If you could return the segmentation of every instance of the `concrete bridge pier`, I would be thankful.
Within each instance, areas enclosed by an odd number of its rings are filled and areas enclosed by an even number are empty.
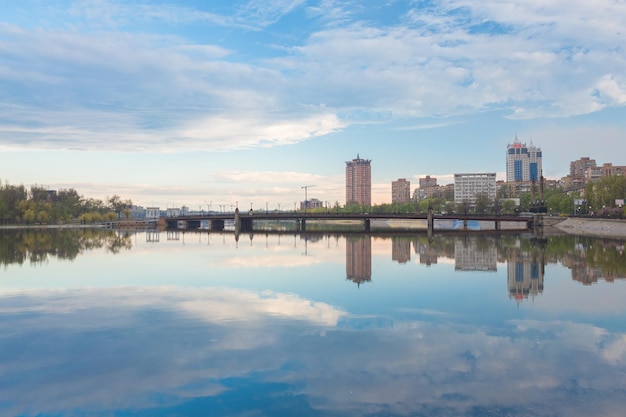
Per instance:
[[[430,207],[428,208],[427,219],[427,225],[428,233],[430,233],[432,235],[434,227],[433,211],[432,207]]]
[[[241,222],[240,213],[238,207],[237,207],[234,214],[234,225],[235,233],[238,235],[241,229]]]
[[[427,237],[429,242],[432,242],[433,238],[434,226],[433,211],[432,207],[429,206],[427,216]]]
[[[364,231],[366,232],[370,232],[370,219],[366,218],[368,219],[364,219]]]
[[[533,216],[532,226],[534,234],[537,237],[543,237],[543,228],[544,222],[543,215],[538,213]]]

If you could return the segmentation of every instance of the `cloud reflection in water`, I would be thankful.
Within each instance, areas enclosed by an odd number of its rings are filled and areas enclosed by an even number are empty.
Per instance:
[[[436,321],[358,316],[326,304],[283,293],[211,288],[190,290],[176,287],[122,287],[106,289],[3,291],[0,304],[0,411],[5,415],[108,415],[116,411],[124,415],[345,415],[516,415],[555,416],[621,415],[626,397],[626,335],[587,324],[563,321],[514,320],[499,328],[462,323],[451,315]]]

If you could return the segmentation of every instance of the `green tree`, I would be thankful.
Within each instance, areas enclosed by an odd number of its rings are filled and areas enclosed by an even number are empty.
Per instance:
[[[36,185],[32,185],[30,191],[30,199],[37,203],[40,203],[48,201],[49,197],[49,195],[48,190],[44,187]]]
[[[15,186],[8,184],[0,184],[0,218],[1,222],[18,223],[21,219],[22,212],[19,207],[20,203],[27,200],[28,194],[26,189],[23,185]]]
[[[109,209],[116,213],[118,218],[121,218],[122,213],[126,210],[132,207],[132,200],[122,200],[120,196],[114,195],[108,199]]]
[[[485,214],[491,203],[490,199],[486,193],[479,193],[476,195],[475,212],[477,214]]]

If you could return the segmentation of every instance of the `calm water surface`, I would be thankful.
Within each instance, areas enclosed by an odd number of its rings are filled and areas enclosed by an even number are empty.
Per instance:
[[[542,241],[529,236],[439,235],[429,242],[425,235],[374,236],[364,235],[241,235],[208,233],[146,232],[123,234],[110,231],[0,231],[0,416],[623,416],[626,403],[626,255],[623,241],[554,236]]]

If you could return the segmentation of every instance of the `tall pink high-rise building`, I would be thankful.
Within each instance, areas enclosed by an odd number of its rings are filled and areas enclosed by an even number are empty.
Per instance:
[[[350,161],[346,162],[346,204],[371,205],[371,160],[361,159],[357,153],[357,158]]]

